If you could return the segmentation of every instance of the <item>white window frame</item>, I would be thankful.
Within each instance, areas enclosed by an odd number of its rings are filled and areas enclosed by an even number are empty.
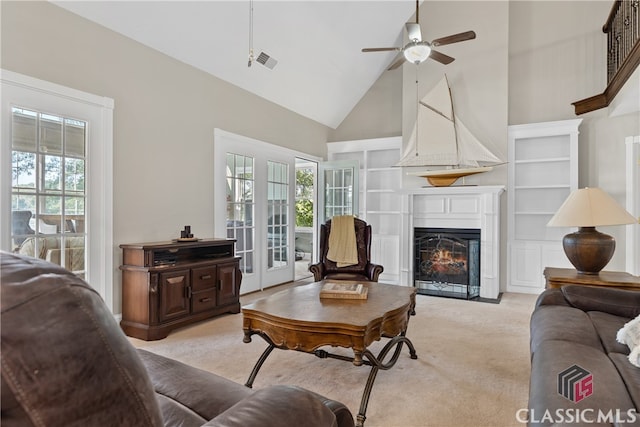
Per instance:
[[[84,119],[89,123],[86,162],[87,175],[86,179],[87,197],[85,208],[87,223],[87,244],[88,252],[86,270],[86,281],[99,292],[109,309],[113,312],[113,262],[116,252],[113,243],[113,115],[114,99],[91,94],[7,70],[0,70],[2,115],[0,132],[2,143],[0,149],[0,213],[0,249],[7,251],[11,250],[11,141],[11,106],[18,106],[35,110],[64,114]]]

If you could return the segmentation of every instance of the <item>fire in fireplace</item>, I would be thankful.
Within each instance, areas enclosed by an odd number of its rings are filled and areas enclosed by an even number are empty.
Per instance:
[[[480,229],[423,228],[414,228],[414,252],[415,256],[414,275],[414,285],[420,294],[470,299],[478,298],[480,291]]]

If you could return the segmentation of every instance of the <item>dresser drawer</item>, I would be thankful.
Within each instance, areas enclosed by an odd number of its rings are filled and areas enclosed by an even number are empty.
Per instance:
[[[216,304],[216,288],[211,290],[205,291],[192,294],[192,313],[202,312],[208,310],[215,308]]]
[[[192,277],[191,284],[193,292],[201,291],[216,287],[217,271],[217,266],[206,267],[196,268],[192,269]]]

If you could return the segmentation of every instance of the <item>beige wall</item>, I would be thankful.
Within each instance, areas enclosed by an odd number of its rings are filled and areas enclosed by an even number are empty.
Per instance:
[[[520,1],[510,2],[509,19],[509,124],[516,124],[582,118],[579,139],[579,185],[600,187],[614,197],[621,205],[625,206],[625,136],[640,135],[640,111],[618,117],[609,117],[608,108],[577,116],[571,103],[603,92],[606,86],[606,36],[601,29],[614,3],[610,0],[594,1]],[[613,235],[617,242],[617,249],[613,259],[605,269],[625,271],[625,242],[624,227],[600,227],[603,232]]]
[[[114,310],[119,313],[121,252],[117,245],[122,243],[167,240],[168,236],[175,236],[188,223],[198,236],[213,236],[214,203],[213,196],[213,132],[215,127],[318,156],[324,156],[329,128],[296,114],[95,24],[47,2],[13,2],[1,1],[1,67],[13,71],[80,90],[114,99],[114,178],[113,182],[114,254]]]
[[[10,70],[114,99],[114,266],[120,263],[119,243],[165,239],[189,223],[200,236],[213,234],[212,163],[213,128],[218,128],[319,156],[326,155],[325,142],[397,135],[410,128],[416,94],[414,66],[384,73],[337,129],[332,130],[137,43],[46,2],[1,2],[1,67]],[[482,141],[506,160],[507,125],[574,118],[572,102],[601,92],[604,88],[604,36],[600,30],[612,4],[612,0],[559,2],[519,1],[425,1],[421,7],[421,22],[428,40],[462,31],[475,29],[478,39],[440,48],[457,60],[446,67],[431,60],[419,67],[419,93],[424,94],[445,71],[450,79],[457,113]],[[640,134],[640,113],[609,119],[605,110],[585,114],[580,137],[580,185],[599,185],[624,203],[624,136]],[[487,174],[469,178],[469,183],[506,185],[507,169],[504,165]],[[618,250],[608,269],[624,269],[624,238],[621,226],[607,231],[618,239]],[[114,270],[115,302],[119,301],[120,277]],[[506,278],[506,250],[502,252],[502,277]],[[504,220],[502,248],[506,247],[506,224]],[[416,181],[407,185],[424,185]]]
[[[338,127],[329,133],[328,142],[380,138],[402,135],[402,94],[403,76],[402,69],[397,69],[393,71],[385,71]]]
[[[446,73],[451,89],[455,113],[481,142],[501,159],[507,160],[508,80],[508,15],[509,3],[502,1],[426,1],[420,9],[420,21],[424,39],[430,40],[469,30],[475,31],[476,39],[440,47],[435,49],[456,59],[446,66],[430,59],[419,65],[417,72],[417,94],[416,89],[416,68],[410,65],[404,66],[403,103],[403,139],[406,144],[414,124],[417,98],[422,98]],[[507,166],[498,166],[491,172],[466,178],[465,183],[489,185],[497,184],[506,185]],[[412,187],[427,185],[424,178],[406,177],[405,186]]]
[[[418,94],[420,98],[445,72],[450,80],[457,113],[489,148],[506,160],[507,156],[507,125],[571,119],[577,118],[571,103],[602,92],[606,85],[606,35],[600,31],[613,4],[612,0],[535,1],[427,1],[422,4],[420,20],[427,40],[473,28],[477,35],[476,40],[439,48],[443,52],[455,57],[456,61],[446,67],[429,60],[418,68]],[[621,204],[625,204],[625,136],[640,135],[640,111],[618,117],[609,117],[608,108],[578,116],[584,120],[580,128],[579,186],[599,186],[616,198]],[[378,117],[389,106],[379,94],[402,71],[402,134],[408,135],[415,121],[416,71],[411,65],[399,70],[386,72],[337,130],[330,133],[331,140],[371,138],[389,131],[397,119],[387,111],[387,121],[365,121],[371,117]],[[625,243],[624,227],[602,227],[603,231],[614,236],[618,243],[616,252],[607,269],[625,270]],[[507,184],[507,166],[502,166],[489,173],[467,178],[469,184]],[[502,248],[501,259],[503,286],[506,279],[506,219],[502,228]],[[406,186],[425,185],[418,178],[405,178]],[[506,197],[504,197],[502,214],[506,215]]]
[[[504,1],[427,1],[420,8],[420,20],[424,38],[429,40],[469,30],[475,31],[476,39],[440,47],[435,49],[456,59],[446,66],[430,59],[420,65],[417,71],[417,94],[416,89],[416,70],[414,66],[404,66],[403,103],[403,140],[406,145],[415,121],[417,98],[422,98],[446,73],[451,89],[455,113],[481,142],[506,163],[507,157],[508,95],[508,79],[509,3]],[[495,167],[491,172],[467,177],[456,184],[470,185],[503,185],[506,189],[508,168],[506,164]],[[501,199],[501,241],[500,266],[501,288],[505,290],[507,274],[507,200],[505,192]],[[423,177],[404,176],[404,187],[419,187],[427,185]]]

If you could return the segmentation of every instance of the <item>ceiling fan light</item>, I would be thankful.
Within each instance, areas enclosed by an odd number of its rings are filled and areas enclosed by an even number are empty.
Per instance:
[[[428,58],[431,52],[431,49],[429,45],[422,43],[413,43],[406,46],[403,50],[403,54],[407,61],[418,64],[422,62]]]

